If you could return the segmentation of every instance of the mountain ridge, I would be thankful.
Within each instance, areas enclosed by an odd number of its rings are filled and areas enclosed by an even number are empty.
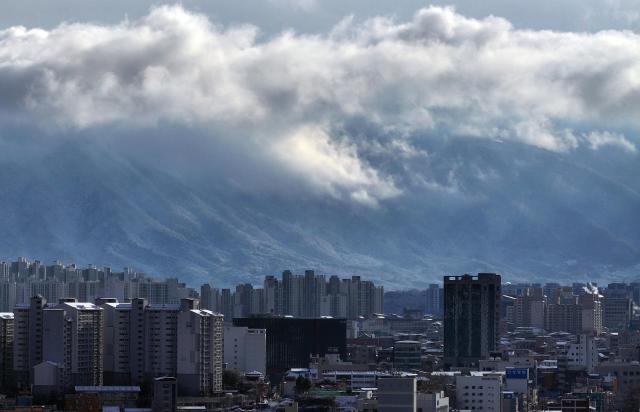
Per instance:
[[[296,189],[281,192],[265,186],[259,190],[232,183],[212,173],[211,177],[176,176],[121,149],[88,141],[56,145],[33,158],[14,159],[0,157],[0,196],[12,200],[0,206],[0,222],[5,234],[0,241],[0,255],[7,257],[20,255],[129,267],[162,276],[176,276],[195,286],[206,281],[223,287],[246,281],[260,283],[264,275],[280,273],[284,269],[316,268],[320,273],[367,276],[391,289],[423,287],[447,274],[483,271],[500,272],[506,280],[584,279],[605,280],[637,275],[640,264],[640,195],[630,176],[615,175],[640,171],[627,154],[613,154],[622,160],[613,166],[595,160],[590,152],[560,154],[509,143],[461,139],[424,139],[413,142],[430,155],[425,159],[411,160],[401,169],[399,164],[377,165],[401,184],[404,193],[373,208]],[[370,162],[376,161],[364,151],[360,156]]]

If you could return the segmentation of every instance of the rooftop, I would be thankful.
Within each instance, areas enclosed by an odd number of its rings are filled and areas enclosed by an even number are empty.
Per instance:
[[[78,392],[134,392],[136,393],[141,391],[140,386],[75,386],[75,391]]]
[[[130,309],[131,309],[132,305],[131,303],[117,302],[108,302],[104,305],[119,309],[125,309],[123,310]]]
[[[74,308],[80,310],[101,310],[103,309],[99,307],[92,303],[86,302],[64,302],[63,304]]]

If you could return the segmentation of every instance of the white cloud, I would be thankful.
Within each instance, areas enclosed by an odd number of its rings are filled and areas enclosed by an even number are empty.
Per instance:
[[[596,150],[603,146],[609,145],[613,146],[617,146],[629,152],[633,153],[637,152],[637,148],[635,144],[630,141],[623,135],[616,133],[594,131],[583,135],[583,136],[589,144],[592,149]]]
[[[608,129],[639,131],[640,122],[640,36],[630,31],[605,31],[591,34],[517,30],[506,20],[494,16],[479,20],[464,17],[450,8],[429,7],[418,11],[409,22],[380,17],[359,24],[347,18],[326,35],[300,35],[290,32],[261,40],[254,26],[217,27],[204,16],[176,7],[159,7],[140,20],[108,26],[88,24],[64,24],[50,30],[13,27],[0,31],[0,115],[47,127],[84,129],[97,126],[152,127],[160,122],[179,123],[223,133],[227,139],[245,139],[255,151],[273,157],[273,164],[305,177],[311,185],[332,195],[370,204],[399,193],[392,179],[361,155],[360,150],[367,146],[366,136],[334,136],[329,131],[352,119],[364,119],[395,138],[430,130],[450,135],[465,134],[492,139],[511,139],[553,151],[569,151],[584,143],[595,149],[613,143],[635,152],[634,143]],[[586,130],[583,139],[577,138],[573,129]],[[398,150],[390,149],[388,156],[400,156]]]
[[[379,199],[384,199],[398,195],[399,191],[395,186],[392,180],[379,176],[378,172],[362,162],[359,158],[355,147],[345,143],[332,142],[328,134],[321,128],[310,126],[305,126],[295,131],[275,147],[276,155],[283,163],[284,167],[291,168],[293,172],[301,174],[315,186],[337,198],[343,197],[344,190],[348,197],[360,203],[376,206]]]

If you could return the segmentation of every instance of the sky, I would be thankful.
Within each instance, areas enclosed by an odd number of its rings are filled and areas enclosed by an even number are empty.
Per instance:
[[[418,133],[517,141],[525,145],[565,153],[584,147],[597,151],[611,146],[635,155],[640,105],[640,35],[631,29],[637,22],[632,2],[554,2],[554,9],[524,2],[516,9],[511,2],[464,2],[453,5],[422,5],[415,2],[334,2],[273,0],[264,2],[187,2],[169,5],[115,2],[102,11],[97,3],[69,1],[33,4],[28,1],[12,3],[2,12],[0,38],[0,119],[6,125],[35,127],[47,135],[89,134],[98,128],[150,136],[166,124],[185,126],[230,150],[258,154],[249,159],[263,169],[288,174],[326,196],[376,207],[381,201],[401,195],[404,189],[371,158],[415,158],[423,155],[410,139]],[[388,137],[380,141],[365,129],[381,131]]]
[[[520,28],[572,31],[585,31],[638,29],[640,17],[640,0],[560,0],[552,2],[535,2],[519,0],[497,0],[475,1],[471,0],[439,1],[397,0],[393,1],[367,0],[187,0],[180,2],[185,8],[210,16],[214,20],[223,24],[240,23],[250,23],[258,26],[267,33],[273,34],[291,27],[299,32],[322,32],[329,29],[346,15],[353,15],[360,20],[380,15],[393,16],[399,19],[408,19],[418,9],[431,5],[455,6],[460,13],[470,17],[481,18],[491,15],[504,17]],[[107,24],[118,22],[125,18],[136,19],[146,14],[150,7],[162,4],[171,4],[175,2],[141,0],[133,2],[126,0],[115,0],[108,2],[92,0],[63,0],[52,2],[33,0],[24,0],[19,2],[10,2],[3,5],[3,12],[0,16],[0,26],[20,25],[51,28],[63,21],[70,22],[80,21]]]

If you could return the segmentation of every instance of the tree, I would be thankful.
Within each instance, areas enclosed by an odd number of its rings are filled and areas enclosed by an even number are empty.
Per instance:
[[[302,394],[308,392],[312,385],[310,380],[307,378],[301,376],[296,379],[295,390],[297,394]]]
[[[240,383],[241,379],[239,373],[233,370],[224,370],[222,377],[223,384],[223,388],[228,389],[237,389]]]

